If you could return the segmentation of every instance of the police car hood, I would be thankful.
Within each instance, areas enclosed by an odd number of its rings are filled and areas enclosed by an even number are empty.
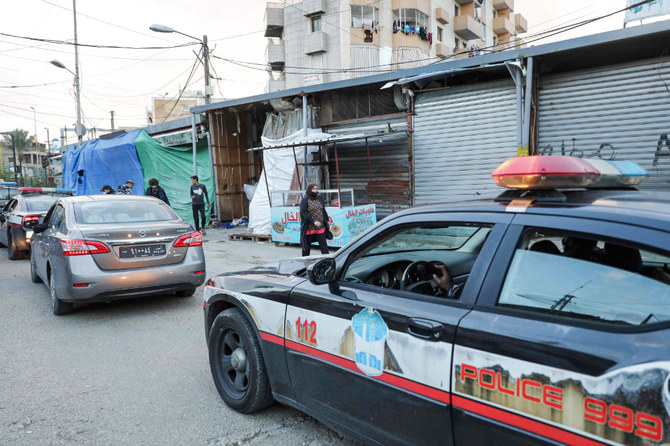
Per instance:
[[[288,259],[262,265],[245,270],[236,272],[222,274],[216,277],[221,277],[234,275],[257,274],[274,274],[286,276],[296,274],[301,274],[310,265],[327,256],[308,256]]]

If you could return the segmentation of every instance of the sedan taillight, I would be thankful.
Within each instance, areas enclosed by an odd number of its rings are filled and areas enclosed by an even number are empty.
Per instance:
[[[39,215],[27,215],[22,218],[22,222],[21,224],[24,228],[31,229],[38,224],[39,224]]]
[[[109,253],[110,251],[104,243],[94,241],[78,240],[61,240],[61,243],[63,251],[63,255],[67,256],[71,256],[92,254]]]
[[[175,242],[174,247],[179,247],[202,246],[202,237],[201,232],[195,232],[186,234],[179,237]]]

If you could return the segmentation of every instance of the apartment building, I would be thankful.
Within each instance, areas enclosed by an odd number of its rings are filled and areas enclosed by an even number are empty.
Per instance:
[[[266,90],[270,92],[373,74],[381,72],[420,66],[446,59],[468,57],[485,52],[499,51],[525,45],[519,35],[527,31],[527,19],[513,9],[515,0],[290,0],[282,3],[275,2],[267,3],[265,17],[266,28],[265,35],[268,39],[266,56],[270,72],[270,77]]]

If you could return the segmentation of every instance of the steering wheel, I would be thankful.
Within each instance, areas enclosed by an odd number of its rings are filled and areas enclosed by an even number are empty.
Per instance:
[[[433,274],[439,273],[434,264],[440,262],[414,261],[404,270],[400,284],[400,289],[427,294],[432,294],[433,288],[432,280],[433,282]]]

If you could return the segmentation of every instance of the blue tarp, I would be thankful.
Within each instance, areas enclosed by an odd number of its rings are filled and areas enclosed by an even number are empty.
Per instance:
[[[88,142],[77,148],[73,146],[64,153],[63,159],[63,187],[75,189],[77,195],[91,195],[100,194],[102,186],[108,184],[114,189],[130,180],[134,181],[135,186],[132,190],[133,195],[144,195],[144,180],[143,171],[136,150],[134,142],[142,130],[135,130],[111,139],[98,139]]]

